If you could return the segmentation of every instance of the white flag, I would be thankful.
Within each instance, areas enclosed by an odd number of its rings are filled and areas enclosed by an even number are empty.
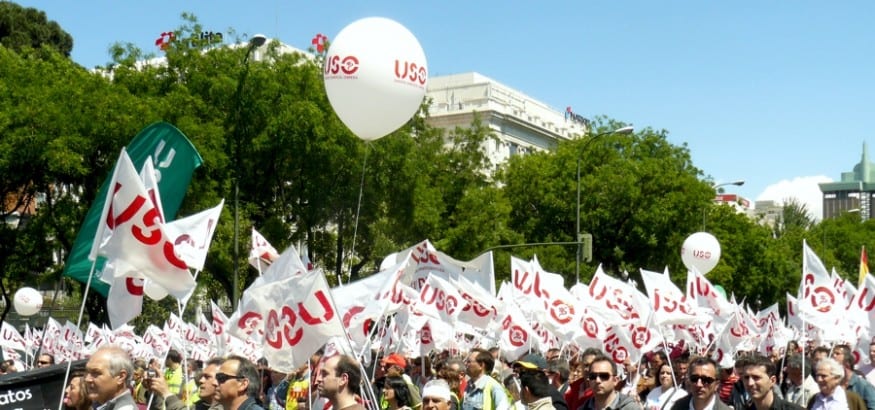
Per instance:
[[[260,272],[264,271],[272,262],[279,258],[279,254],[275,248],[257,231],[253,227],[251,237],[251,245],[250,254],[248,260],[250,264]]]
[[[105,221],[112,234],[100,248],[100,252],[115,264],[115,278],[131,274],[152,280],[177,298],[183,297],[195,286],[195,282],[183,261],[179,259],[175,252],[174,245],[168,237],[161,222],[159,209],[152,203],[144,185],[127,155],[122,155],[116,165],[117,170],[114,187]]]
[[[188,267],[199,271],[203,269],[204,262],[224,204],[224,198],[216,207],[208,209],[187,217],[175,220],[165,225],[166,232],[174,243],[176,252],[180,259],[184,261]]]

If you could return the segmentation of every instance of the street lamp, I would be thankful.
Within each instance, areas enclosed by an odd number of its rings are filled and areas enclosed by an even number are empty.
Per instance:
[[[745,184],[745,180],[736,180],[717,184],[712,184],[712,189],[717,193],[721,193],[722,190],[720,188],[724,186],[734,185],[735,186],[741,186]],[[703,210],[703,226],[702,230],[705,231],[706,227],[706,220],[707,206]]]
[[[720,187],[732,185],[736,186],[740,186],[744,185],[745,181],[746,180],[736,180],[734,181],[712,185],[712,187],[715,191],[720,192],[719,189]]]
[[[246,52],[242,62],[243,68],[238,83],[235,96],[235,113],[234,130],[235,154],[234,201],[234,230],[233,234],[234,252],[232,301],[232,309],[236,310],[237,305],[239,298],[239,198],[239,184],[241,168],[241,153],[242,146],[241,119],[242,95],[245,83],[249,70],[249,60],[250,56],[255,49],[265,44],[267,39],[264,35],[256,34],[250,38]]]
[[[581,191],[581,156],[587,152],[590,144],[601,137],[614,134],[625,135],[634,132],[634,126],[625,126],[614,130],[597,134],[591,137],[584,145],[577,159],[576,182],[577,186],[576,205],[576,230],[577,248],[576,255],[575,276],[579,283],[579,276],[581,260],[581,255],[582,251],[581,244],[583,237],[580,231]]]

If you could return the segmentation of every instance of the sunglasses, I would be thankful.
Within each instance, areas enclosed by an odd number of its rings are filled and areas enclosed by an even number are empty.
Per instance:
[[[716,380],[715,378],[707,376],[694,375],[690,375],[692,376],[689,376],[689,381],[693,384],[695,384],[701,381],[704,385],[713,384]]]
[[[223,373],[216,373],[215,378],[218,384],[222,384],[227,381],[231,379],[234,379],[239,380],[244,378],[243,376],[235,375],[230,375]]]
[[[614,376],[610,373],[604,372],[599,372],[593,373],[591,372],[588,376],[589,381],[590,380],[594,380],[598,379],[602,381],[606,381],[610,379],[610,378]]]
[[[41,365],[48,365],[51,363],[47,361],[38,361],[38,364]]]

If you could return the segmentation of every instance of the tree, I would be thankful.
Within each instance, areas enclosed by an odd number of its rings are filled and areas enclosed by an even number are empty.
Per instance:
[[[38,49],[43,46],[53,48],[64,56],[69,57],[73,47],[73,40],[71,35],[62,29],[57,22],[48,20],[45,12],[30,7],[26,8],[8,1],[1,1],[0,6],[0,44],[7,48],[17,51],[21,51],[26,48]]]
[[[606,270],[618,273],[625,270],[633,272],[641,268],[661,270],[668,265],[678,267],[679,258],[675,256],[684,238],[696,230],[702,210],[714,198],[710,185],[700,179],[701,171],[694,167],[686,147],[674,147],[666,141],[666,133],[645,129],[632,135],[602,134],[596,141],[586,137],[560,143],[554,152],[545,152],[512,158],[502,178],[507,196],[513,207],[511,227],[524,235],[527,242],[562,242],[575,241],[576,207],[576,164],[579,157],[581,164],[581,230],[594,234],[594,262],[603,264]],[[558,259],[541,258],[542,266],[553,271],[572,272],[577,249],[569,247],[557,254]],[[593,135],[620,128],[622,124],[604,121],[593,129]]]

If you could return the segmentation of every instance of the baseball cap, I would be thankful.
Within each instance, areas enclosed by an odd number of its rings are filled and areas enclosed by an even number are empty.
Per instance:
[[[406,368],[406,361],[404,357],[400,354],[396,353],[392,353],[381,360],[381,363],[385,365],[388,364],[395,365],[401,367],[402,369]]]
[[[514,363],[514,366],[519,366],[527,370],[542,370],[546,369],[547,365],[546,360],[541,356],[537,354],[527,354]]]

